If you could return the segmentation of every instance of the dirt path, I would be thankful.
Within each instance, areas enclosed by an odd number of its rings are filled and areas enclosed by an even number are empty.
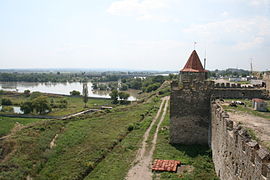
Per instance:
[[[155,147],[157,139],[158,132],[160,125],[165,117],[167,108],[168,107],[169,97],[164,97],[157,113],[155,117],[149,127],[144,134],[141,148],[138,150],[134,163],[133,167],[130,169],[127,175],[126,180],[152,180],[152,173],[150,168],[152,161],[152,156],[155,149]],[[159,121],[153,138],[152,143],[150,146],[150,151],[147,151],[146,147],[148,138],[149,138],[149,134],[153,126],[156,122],[159,118]],[[161,111],[163,112],[161,117],[160,118]],[[165,107],[164,105],[165,102]]]

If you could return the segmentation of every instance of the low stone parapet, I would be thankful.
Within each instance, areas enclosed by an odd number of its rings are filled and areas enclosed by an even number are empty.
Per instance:
[[[252,139],[245,128],[231,120],[227,113],[223,109],[216,101],[211,104],[212,118],[212,126],[211,130],[212,130],[211,146],[213,154],[213,159],[215,166],[215,170],[220,179],[223,180],[247,179],[254,180],[252,179],[265,180],[270,179],[270,154],[269,150],[260,145],[258,142]]]

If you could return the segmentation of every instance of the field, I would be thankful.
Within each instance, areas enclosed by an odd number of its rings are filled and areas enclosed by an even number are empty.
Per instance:
[[[99,172],[99,166],[102,171],[105,167],[112,167],[107,164],[106,166],[106,161],[111,158],[113,162],[121,164],[115,167],[114,175],[117,180],[119,176],[123,177],[128,169],[130,161],[136,151],[136,146],[139,142],[142,134],[149,123],[159,103],[159,98],[153,98],[148,103],[144,103],[120,107],[108,112],[98,112],[91,115],[86,115],[82,117],[69,120],[43,120],[32,124],[18,132],[11,138],[1,143],[2,151],[5,157],[0,164],[0,179],[21,179],[26,176],[42,179],[82,179],[87,176],[91,177],[92,175],[95,177],[103,176],[105,172]],[[50,149],[50,144],[56,135],[59,134],[56,140],[56,146]],[[129,157],[126,159],[119,157],[119,150],[123,156]],[[118,163],[115,158],[119,159]]]
[[[29,118],[18,118],[2,117],[0,115],[0,125],[1,123],[0,130],[0,137],[1,137],[10,133],[10,132],[16,123],[18,123],[24,125],[38,121],[41,121],[41,119]]]

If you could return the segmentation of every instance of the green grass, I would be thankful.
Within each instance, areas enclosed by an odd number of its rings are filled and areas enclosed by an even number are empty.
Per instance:
[[[215,173],[214,169],[214,165],[212,161],[210,148],[208,146],[198,145],[175,145],[169,144],[169,114],[168,112],[161,126],[158,135],[157,145],[152,159],[176,160],[180,160],[184,165],[190,165],[194,167],[193,171],[189,173],[187,172],[181,175],[176,173],[162,172],[164,173],[155,173],[154,177],[155,176],[159,175],[161,180],[167,180],[165,179],[176,180],[180,179],[191,180],[214,180],[218,179]]]
[[[156,114],[158,110],[159,106],[159,103],[155,103],[155,104],[152,109],[145,118],[144,120],[137,124],[135,126],[133,131],[127,135],[127,137],[117,145],[109,155],[97,165],[97,167],[85,178],[86,180],[101,179],[108,179],[113,180],[117,180],[124,179],[135,157],[136,153],[138,149],[141,145],[142,138],[146,130],[149,126],[150,125],[153,118]]]
[[[0,115],[0,137],[5,135],[9,134],[11,130],[17,122],[24,125],[38,121],[41,121],[41,119],[31,118],[17,118],[5,117],[1,117]]]
[[[135,153],[136,146],[151,118],[149,113],[156,111],[157,102],[153,101],[149,101],[149,103],[120,107],[116,108],[109,113],[102,112],[98,112],[91,115],[86,115],[82,117],[69,120],[47,120],[36,123],[18,132],[14,138],[4,142],[0,146],[5,148],[10,144],[15,144],[11,149],[15,148],[15,152],[10,154],[9,161],[0,163],[0,179],[21,179],[28,175],[37,179],[81,179],[87,176],[100,162],[103,163],[103,159],[109,155],[113,155],[117,156],[117,150],[126,150],[123,156],[127,157],[131,154]],[[56,147],[50,150],[49,145],[51,141],[56,134],[60,134],[56,141]],[[135,128],[129,135],[128,126],[131,124],[136,125],[138,129]],[[119,169],[114,171],[114,174],[118,174]],[[141,121],[143,115],[149,114]],[[121,176],[126,173],[123,169]],[[119,157],[116,158],[125,161]],[[133,150],[133,152],[128,151]]]

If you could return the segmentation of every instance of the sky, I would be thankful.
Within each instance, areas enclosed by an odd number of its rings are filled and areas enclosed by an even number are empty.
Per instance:
[[[251,60],[255,71],[270,70],[270,0],[164,0],[29,0],[0,0],[0,69],[15,68],[88,68],[150,70],[181,70],[194,48],[194,43],[201,60],[207,59],[206,68],[210,70],[232,68],[250,69]]]

